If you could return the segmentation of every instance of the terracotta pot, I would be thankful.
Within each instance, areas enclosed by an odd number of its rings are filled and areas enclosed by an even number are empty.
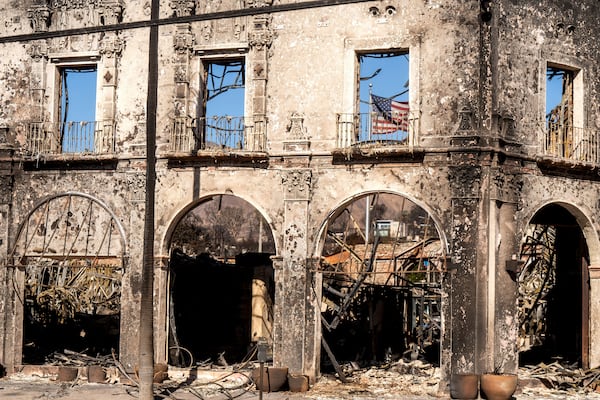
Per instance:
[[[88,382],[91,383],[105,383],[106,379],[106,373],[103,367],[98,365],[91,365],[87,367],[87,372]]]
[[[485,398],[489,400],[507,400],[511,398],[516,389],[518,381],[517,375],[513,374],[483,374],[480,380],[482,395]]]
[[[478,397],[479,389],[479,375],[475,374],[452,374],[450,381],[450,394],[452,399],[475,399]]]
[[[58,369],[58,373],[57,380],[61,382],[64,382],[73,381],[77,378],[78,374],[78,368],[74,367],[60,366]]]
[[[309,380],[307,376],[299,374],[288,374],[287,379],[290,392],[304,392],[308,391],[309,387]]]

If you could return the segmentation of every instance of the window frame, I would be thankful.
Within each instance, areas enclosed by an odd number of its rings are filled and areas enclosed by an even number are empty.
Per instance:
[[[559,158],[564,160],[579,159],[587,160],[590,156],[596,158],[596,150],[589,148],[590,140],[586,125],[585,106],[585,92],[584,69],[579,60],[566,55],[551,54],[544,57],[544,61],[540,63],[540,102],[538,120],[542,129],[538,130],[541,134],[539,141],[541,154],[553,158]],[[570,121],[572,128],[572,132],[557,140],[553,139],[553,135],[550,131],[547,117],[548,91],[548,82],[547,73],[550,68],[565,71],[572,75],[572,109],[570,113]]]
[[[97,128],[95,125],[101,121],[102,111],[100,101],[100,94],[102,93],[101,78],[101,67],[100,56],[94,52],[90,54],[62,55],[53,55],[49,57],[52,65],[49,72],[51,75],[48,80],[52,85],[49,89],[51,94],[50,119],[51,130],[55,141],[52,146],[57,154],[77,154],[96,153],[96,134]],[[94,121],[72,121],[78,123],[83,126],[86,123],[92,123],[92,141],[95,146],[90,149],[79,149],[65,148],[65,138],[61,132],[62,116],[62,101],[63,97],[62,88],[62,71],[66,69],[85,69],[90,68],[95,69],[96,75],[95,84]]]
[[[214,148],[226,148],[232,150],[245,150],[247,116],[249,116],[249,84],[247,49],[236,49],[235,51],[227,52],[202,52],[198,58],[197,70],[198,72],[198,82],[196,86],[198,89],[198,95],[195,102],[196,111],[194,117],[195,134],[197,143],[195,147],[201,150],[206,150]],[[208,88],[207,79],[210,64],[242,62],[244,84],[243,86],[242,115],[220,114],[206,115],[207,108],[209,100],[207,98]],[[229,138],[224,139],[218,132],[221,130],[220,126],[224,126],[223,131],[237,131],[242,130],[237,135],[232,135],[234,142]],[[212,122],[216,127],[209,132],[207,128],[208,122],[205,118],[211,118]],[[236,143],[235,136],[239,139]]]
[[[336,148],[342,148],[350,146],[355,143],[353,139],[349,137],[347,126],[353,121],[345,121],[347,115],[357,114],[357,99],[360,88],[359,83],[360,66],[358,56],[360,54],[389,53],[408,54],[408,78],[409,82],[408,103],[411,115],[414,119],[411,130],[408,136],[408,144],[401,147],[408,147],[410,151],[419,144],[419,134],[421,127],[420,87],[420,42],[408,41],[401,37],[384,37],[380,38],[346,38],[344,45],[344,58],[343,89],[341,107],[338,111],[337,126]]]

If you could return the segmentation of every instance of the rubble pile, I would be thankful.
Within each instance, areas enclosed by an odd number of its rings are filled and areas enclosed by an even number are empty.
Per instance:
[[[428,395],[436,398],[438,391],[438,385],[440,377],[439,368],[420,360],[408,361],[401,359],[400,360],[380,365],[360,369],[353,363],[345,364],[343,367],[348,383],[343,383],[334,375],[323,375],[306,395],[322,399],[328,399],[352,398],[359,396],[380,398],[387,397],[397,398],[401,395]]]
[[[600,368],[589,369],[585,369],[562,365],[557,361],[550,364],[541,363],[534,366],[527,366],[520,369],[519,374],[521,378],[535,378],[544,384],[547,388],[573,392],[596,392],[600,393]]]

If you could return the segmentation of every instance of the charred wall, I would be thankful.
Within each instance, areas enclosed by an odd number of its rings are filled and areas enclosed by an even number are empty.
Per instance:
[[[215,3],[163,2],[161,6],[157,127],[155,327],[166,326],[170,240],[175,224],[194,206],[218,194],[236,195],[250,203],[265,219],[275,239],[275,290],[274,363],[314,377],[319,373],[321,323],[317,292],[322,277],[316,272],[327,223],[335,211],[351,199],[368,193],[383,192],[403,195],[431,213],[440,229],[448,260],[443,317],[441,361],[445,377],[454,372],[484,372],[500,365],[511,372],[517,368],[515,282],[505,268],[516,256],[528,223],[537,210],[548,203],[560,203],[573,213],[584,234],[591,256],[590,364],[600,361],[597,336],[597,273],[600,257],[598,242],[598,147],[593,159],[545,153],[545,76],[548,62],[582,72],[580,115],[576,119],[595,144],[600,126],[598,103],[598,6],[594,1],[572,2],[458,1],[387,0],[337,4],[319,3],[224,2]],[[11,249],[28,214],[46,198],[70,192],[88,195],[108,206],[122,226],[125,238],[121,328],[120,356],[128,369],[136,365],[144,203],[148,18],[150,10],[140,1],[90,3],[89,9],[65,0],[64,12],[47,3],[1,1],[0,10],[0,68],[0,184],[0,254],[3,264],[0,296],[3,313],[1,363],[13,368],[21,363],[22,314],[13,280],[22,284],[23,272],[13,264]],[[409,54],[409,106],[416,116],[409,143],[361,143],[341,128],[339,114],[358,114],[358,54],[395,52]],[[67,153],[53,141],[59,136],[58,72],[61,68],[93,64],[98,71],[95,118],[102,121],[103,151]],[[208,63],[244,60],[244,133],[235,145],[207,140],[208,130],[202,131],[204,68]],[[156,359],[167,360],[167,331],[156,328]]]

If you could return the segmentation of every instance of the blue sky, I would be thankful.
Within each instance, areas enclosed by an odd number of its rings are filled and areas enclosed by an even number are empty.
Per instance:
[[[401,101],[408,101],[408,82],[409,72],[408,54],[391,57],[380,58],[366,57],[361,57],[360,62],[360,74],[361,78],[360,85],[360,113],[369,113],[369,89],[375,95],[382,97],[390,97],[405,92],[405,93],[394,98],[394,100]]]
[[[67,121],[95,121],[96,97],[96,92],[97,72],[96,70],[88,72],[66,73],[69,99],[69,105]]]
[[[231,88],[219,94],[207,102],[206,112],[205,116],[222,116],[227,115],[229,116],[240,117],[244,116],[244,99],[245,89],[241,87],[234,87],[236,88]],[[233,67],[229,72],[225,73],[222,65],[216,63],[212,65],[213,69],[212,70],[216,77],[217,83],[214,84],[215,88],[219,86],[218,78],[223,75],[223,86],[229,85],[233,85],[238,77],[236,71],[238,67]],[[209,90],[213,89],[210,79],[207,85]]]
[[[546,114],[548,114],[554,107],[560,103],[562,95],[562,80],[561,76],[556,76],[552,79],[546,79]]]

